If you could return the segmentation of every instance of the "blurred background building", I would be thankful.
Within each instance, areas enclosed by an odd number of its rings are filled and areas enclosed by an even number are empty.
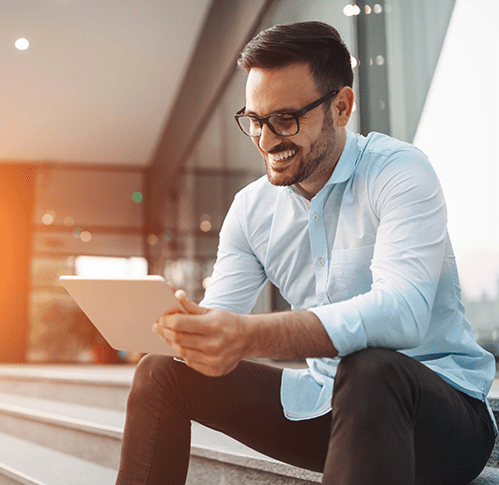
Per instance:
[[[0,362],[92,362],[98,338],[58,281],[59,275],[134,276],[159,273],[187,292],[191,298],[199,301],[209,280],[216,255],[219,230],[235,192],[265,173],[263,162],[251,141],[240,133],[232,117],[244,104],[245,74],[236,69],[236,57],[249,39],[259,31],[274,24],[318,19],[336,26],[351,51],[355,77],[356,106],[349,128],[365,134],[376,130],[416,144],[429,155],[441,179],[448,200],[450,232],[454,242],[468,315],[482,344],[499,354],[499,244],[498,155],[492,151],[498,127],[499,98],[496,94],[499,5],[493,0],[390,0],[385,1],[311,0],[137,0],[133,2],[88,0],[3,0],[0,9],[0,254]],[[288,308],[276,289],[267,284],[253,311],[270,311]]]

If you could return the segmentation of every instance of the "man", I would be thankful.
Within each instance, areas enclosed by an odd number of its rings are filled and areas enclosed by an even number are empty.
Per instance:
[[[238,63],[247,72],[246,105],[235,117],[242,131],[253,139],[264,160],[268,174],[242,190],[234,200],[221,231],[217,262],[204,299],[198,307],[180,291],[176,294],[189,314],[165,314],[154,326],[156,332],[174,347],[183,361],[161,356],[146,356],[138,366],[129,399],[118,484],[184,484],[188,466],[191,419],[218,430],[269,456],[301,467],[323,472],[323,484],[466,484],[482,471],[494,444],[496,427],[485,399],[495,374],[494,358],[477,345],[463,313],[456,267],[446,227],[446,209],[439,182],[425,155],[412,146],[373,132],[366,138],[346,130],[354,102],[350,56],[335,29],[320,22],[307,22],[274,27],[261,33],[246,46]],[[292,306],[293,311],[261,315],[248,315],[266,279],[273,282]],[[284,359],[307,358],[308,370],[281,369],[243,360],[249,357]]]

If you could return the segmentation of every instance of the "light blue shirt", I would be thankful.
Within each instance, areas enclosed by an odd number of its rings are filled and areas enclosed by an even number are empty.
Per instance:
[[[484,401],[495,376],[495,358],[476,343],[471,327],[464,315],[456,264],[448,233],[445,201],[438,179],[426,156],[413,146],[375,132],[365,137],[347,132],[346,145],[330,179],[310,202],[291,188],[272,185],[265,176],[252,183],[237,194],[221,229],[218,254],[211,281],[201,305],[241,313],[249,313],[267,279],[273,283],[294,309],[310,310],[320,319],[338,352],[338,358],[307,358],[308,369],[285,369],[282,377],[281,398],[285,414],[291,420],[309,419],[330,412],[335,372],[341,357],[367,347],[383,347],[397,350],[422,362],[455,388]]]

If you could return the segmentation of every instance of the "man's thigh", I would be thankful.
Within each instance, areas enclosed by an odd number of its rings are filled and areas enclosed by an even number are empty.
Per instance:
[[[419,382],[423,390],[418,403],[414,434],[416,457],[416,483],[421,484],[467,483],[476,477],[484,467],[494,445],[495,437],[493,426],[485,404],[481,401],[456,390],[430,369],[425,368]]]
[[[326,467],[326,476],[331,477],[331,483],[382,483],[374,481],[382,472],[387,475],[384,483],[393,483],[393,472],[397,472],[398,483],[416,483],[420,485],[436,485],[468,483],[479,473],[485,464],[494,442],[494,431],[485,404],[458,391],[428,367],[414,359],[396,351],[379,348],[367,348],[343,358],[338,368],[333,396],[333,426],[330,449]],[[355,464],[355,473],[342,469]],[[405,472],[405,479],[400,478]]]
[[[234,371],[223,377],[207,377],[191,369],[184,364],[178,363],[184,376],[185,395],[189,396],[187,405],[190,419],[223,433],[266,455],[287,463],[322,473],[326,456],[331,426],[331,417],[330,413],[322,417],[304,421],[290,421],[284,415],[280,399],[282,369],[250,361],[242,361]]]

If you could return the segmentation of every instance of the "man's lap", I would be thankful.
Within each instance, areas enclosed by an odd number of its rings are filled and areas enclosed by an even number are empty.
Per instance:
[[[323,471],[330,441],[332,415],[328,412],[325,416],[303,421],[290,421],[284,415],[280,399],[280,393],[282,370],[275,367],[251,361],[242,361],[235,370],[223,377],[207,377],[191,369],[184,363],[162,356],[148,356],[139,364],[138,373],[145,372],[139,368],[147,367],[166,394],[177,393],[173,401],[182,408],[182,415],[189,419],[226,434],[261,453],[291,464],[319,472]],[[356,359],[369,368],[370,359],[375,355],[378,363],[376,367],[387,358],[396,370],[395,375],[400,372],[410,374],[409,380],[425,382],[412,383],[426,395],[418,397],[417,409],[425,408],[426,404],[442,411],[440,416],[428,410],[415,426],[415,431],[423,442],[439,438],[439,448],[446,445],[445,433],[439,437],[439,431],[455,423],[456,431],[450,434],[453,438],[459,435],[459,413],[473,413],[472,407],[453,389],[432,371],[416,361],[399,353],[382,349],[367,349],[344,359],[345,364]],[[360,387],[364,385],[353,376],[350,386],[352,395],[362,396],[367,390]],[[442,419],[453,413],[457,401],[459,402],[458,419],[449,419],[443,424]],[[458,398],[446,408],[445,401],[449,392],[452,400]],[[431,463],[435,458],[429,455],[419,458]],[[362,375],[365,371],[362,367],[350,372]],[[380,366],[380,373],[386,373],[389,368],[384,364]],[[367,396],[372,393],[372,389],[367,392]]]

